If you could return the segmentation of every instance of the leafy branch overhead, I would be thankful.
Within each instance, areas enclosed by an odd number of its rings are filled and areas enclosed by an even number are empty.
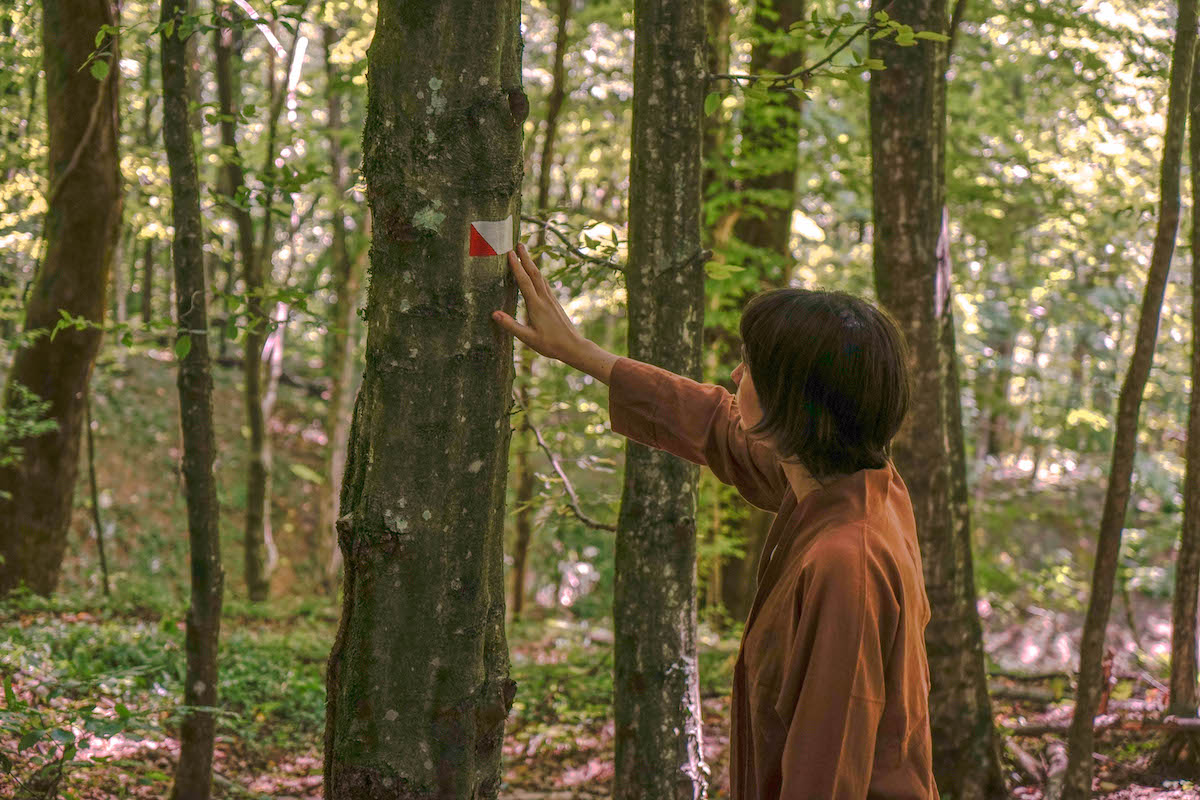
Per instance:
[[[802,47],[805,42],[820,42],[829,52],[818,60],[786,74],[760,73],[720,73],[707,75],[710,82],[725,80],[742,87],[742,92],[747,98],[761,101],[766,99],[771,90],[799,93],[809,98],[808,90],[814,80],[823,77],[847,79],[857,76],[864,70],[882,70],[887,67],[881,59],[868,58],[852,52],[852,62],[835,66],[834,59],[864,36],[873,40],[890,39],[900,47],[916,46],[920,40],[947,42],[950,37],[939,32],[924,30],[919,31],[890,17],[884,9],[865,20],[856,18],[850,12],[834,17],[814,9],[808,19],[792,25],[790,31],[795,40],[794,47]],[[706,116],[714,113],[721,104],[722,93],[714,91],[706,95],[704,109]]]

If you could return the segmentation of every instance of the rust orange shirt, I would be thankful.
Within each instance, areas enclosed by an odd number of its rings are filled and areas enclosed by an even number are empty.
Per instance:
[[[906,486],[890,462],[884,468],[861,470],[822,487],[813,480],[796,494],[770,445],[744,433],[735,397],[721,386],[699,383],[652,365],[622,357],[613,365],[609,393],[612,430],[634,440],[706,466],[755,506],[777,513],[761,555],[756,595],[745,627],[734,672],[730,764],[732,800],[929,800],[939,798],[932,774],[928,709],[929,674],[923,635],[930,616],[912,510]]]

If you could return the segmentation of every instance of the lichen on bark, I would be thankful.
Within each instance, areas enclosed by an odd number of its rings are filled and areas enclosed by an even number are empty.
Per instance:
[[[615,741],[614,797],[688,800],[706,795],[706,769],[702,758],[695,637],[696,467],[671,455],[629,441],[616,545],[614,693]],[[699,379],[704,283],[700,231],[701,119],[706,32],[703,1],[638,0],[635,6],[634,96],[630,204],[630,258],[625,275],[629,300],[629,356]]]
[[[491,323],[490,313],[499,307],[515,313],[516,292],[502,256],[468,256],[469,222],[519,217],[522,124],[529,108],[521,87],[520,7],[516,0],[486,4],[383,1],[370,53],[363,167],[374,225],[367,310],[366,370],[355,406],[337,528],[345,565],[343,616],[329,662],[326,743],[326,796],[330,798],[496,798],[499,788],[502,729],[514,696],[505,637],[502,539],[512,377],[512,340]]]

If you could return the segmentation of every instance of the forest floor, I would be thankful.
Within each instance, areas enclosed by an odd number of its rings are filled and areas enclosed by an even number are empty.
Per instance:
[[[184,510],[177,478],[178,440],[173,369],[167,354],[151,352],[120,365],[101,364],[93,381],[97,470],[115,592],[111,602],[101,597],[85,485],[77,493],[78,507],[59,597],[50,601],[27,597],[0,604],[0,674],[4,687],[0,721],[0,797],[134,798],[167,796],[178,752],[177,715],[184,674],[183,639],[186,578]],[[335,599],[310,592],[304,575],[320,574],[328,549],[315,530],[324,444],[322,401],[309,392],[284,386],[271,428],[276,449],[272,514],[281,560],[272,583],[272,602],[258,607],[244,601],[236,572],[245,466],[238,372],[222,368],[214,374],[222,537],[228,576],[222,633],[215,797],[221,798],[320,798],[325,665],[338,617]],[[1003,733],[1006,776],[1016,799],[1041,799],[1050,744],[1070,718],[1073,668],[1088,589],[1086,564],[1104,483],[1082,467],[1070,479],[1029,482],[1013,471],[996,470],[978,506],[976,569],[996,719]],[[579,602],[573,609],[533,607],[509,632],[512,672],[519,689],[506,727],[504,799],[609,797],[613,767],[611,624],[602,612],[583,615]],[[1142,721],[1163,716],[1170,627],[1168,558],[1179,515],[1151,497],[1134,496],[1121,594],[1114,606],[1108,640],[1114,655],[1106,728],[1097,736],[1097,798],[1199,798],[1197,785],[1148,768],[1160,735]],[[702,624],[699,644],[704,745],[714,800],[728,796],[729,686],[739,630],[716,633]]]
[[[153,619],[128,610],[98,609],[80,611],[28,600],[0,607],[0,668],[5,684],[5,709],[0,714],[0,797],[47,797],[59,762],[70,761],[58,785],[61,796],[81,799],[163,797],[169,790],[178,751],[176,706],[183,676],[182,621],[168,613]],[[321,790],[324,662],[333,633],[335,608],[310,606],[290,609],[276,617],[231,614],[222,627],[221,703],[215,761],[216,798],[320,798]],[[504,798],[584,798],[610,796],[613,769],[613,726],[610,712],[611,632],[592,624],[549,619],[515,625],[510,635],[512,673],[520,688],[506,728]],[[1197,798],[1197,785],[1147,768],[1161,737],[1141,721],[1163,715],[1163,693],[1154,675],[1117,672],[1104,730],[1097,738],[1096,798]],[[1012,678],[994,678],[996,720],[1006,734],[1005,765],[1014,798],[1041,799],[1049,741],[1063,733],[1017,733],[1014,728],[1066,726],[1071,712],[1069,675]],[[701,652],[704,746],[714,798],[728,797],[729,679],[737,640],[705,635]]]

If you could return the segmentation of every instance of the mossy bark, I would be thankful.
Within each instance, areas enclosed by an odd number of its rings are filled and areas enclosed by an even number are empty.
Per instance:
[[[870,42],[871,57],[883,59],[887,69],[872,72],[870,86],[874,220],[874,272],[877,295],[884,307],[895,317],[908,342],[914,392],[908,416],[893,445],[893,460],[909,488],[921,547],[926,587],[934,614],[925,633],[932,682],[929,702],[935,778],[942,795],[960,800],[1006,797],[986,682],[981,628],[977,613],[970,538],[970,523],[952,311],[951,268],[944,216],[944,167],[946,43],[926,41],[904,48],[882,39]],[[887,7],[887,13],[919,30],[948,33],[946,0],[898,0]]]
[[[95,42],[101,25],[115,26],[114,7],[106,0],[43,0],[43,68],[46,85],[48,144],[47,202],[44,257],[28,296],[23,330],[53,330],[63,310],[101,326],[105,318],[107,286],[119,226],[123,188],[118,163],[117,84],[119,54],[115,38],[106,36]],[[49,403],[48,417],[57,422],[57,430],[13,443],[24,451],[18,463],[0,469],[0,596],[23,584],[41,595],[55,591],[67,542],[88,383],[101,338],[100,327],[62,330],[53,340],[45,335],[16,352],[4,392],[5,407],[12,407],[21,398],[17,383]],[[110,68],[104,80],[97,80],[84,65],[94,50]]]
[[[183,703],[191,707],[214,707],[217,703],[217,654],[224,577],[219,554],[218,505],[214,466],[216,450],[213,428],[212,383],[208,341],[207,298],[203,258],[199,179],[194,151],[192,121],[188,112],[188,70],[187,44],[177,33],[187,5],[186,0],[163,0],[162,21],[175,21],[174,34],[162,33],[163,138],[171,176],[174,267],[178,325],[177,340],[187,339],[189,346],[179,364],[178,385],[183,454],[182,465],[188,521],[191,587],[185,642],[187,661]],[[171,800],[206,800],[210,796],[215,718],[211,711],[195,709],[184,714],[180,729],[180,753]]]
[[[493,3],[382,1],[369,57],[367,118],[364,131],[364,171],[374,227],[367,306],[366,370],[354,411],[337,528],[344,561],[343,615],[329,661],[325,755],[326,798],[496,798],[501,781],[500,760],[504,724],[516,687],[510,677],[504,626],[503,528],[513,369],[512,342],[489,317],[498,307],[515,314],[516,290],[503,256],[469,257],[469,222],[517,218],[522,171],[522,126],[529,106],[521,87],[520,5],[516,0]]]
[[[615,772],[613,796],[621,800],[643,798],[688,800],[706,795],[706,769],[702,759],[696,644],[696,521],[697,467],[666,453],[628,441],[622,502],[616,539],[614,697],[615,729]],[[629,356],[695,379],[700,377],[705,273],[700,231],[700,197],[703,81],[698,79],[706,64],[704,0],[637,0],[635,7],[634,87],[628,267]]]

